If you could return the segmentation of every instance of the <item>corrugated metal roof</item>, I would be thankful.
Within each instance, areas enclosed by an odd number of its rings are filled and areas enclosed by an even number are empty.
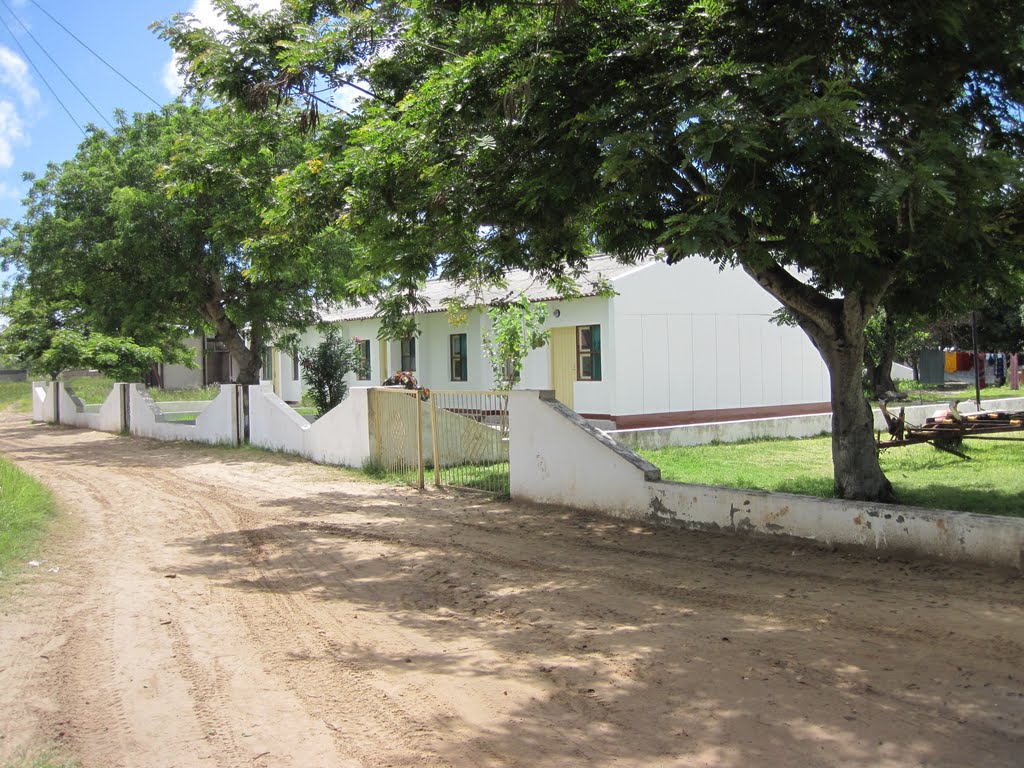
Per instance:
[[[507,273],[505,279],[506,285],[499,288],[488,288],[468,296],[466,285],[459,286],[449,280],[429,280],[419,295],[424,302],[424,308],[417,313],[432,313],[445,311],[444,300],[459,296],[472,306],[487,306],[497,301],[513,299],[524,293],[532,302],[558,300],[564,298],[563,294],[553,289],[541,278],[536,277],[525,270],[515,270]],[[627,274],[649,266],[656,261],[652,259],[632,264],[623,264],[614,257],[603,255],[589,259],[588,269],[575,280],[582,296],[592,296],[597,294],[599,284],[603,281],[614,282]],[[360,320],[374,318],[377,308],[373,303],[353,306],[331,307],[322,314],[324,321]]]

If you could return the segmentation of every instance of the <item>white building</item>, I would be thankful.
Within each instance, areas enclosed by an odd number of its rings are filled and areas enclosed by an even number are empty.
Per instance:
[[[770,322],[779,304],[740,269],[721,270],[708,260],[692,258],[670,267],[659,260],[625,266],[608,257],[593,258],[589,271],[578,282],[583,296],[567,300],[524,271],[509,274],[507,289],[487,291],[463,325],[452,325],[442,300],[458,292],[449,281],[429,281],[423,294],[427,309],[415,315],[420,336],[402,341],[377,340],[380,324],[371,305],[340,309],[325,318],[340,324],[347,338],[358,338],[369,361],[369,378],[352,384],[377,385],[397,370],[413,370],[421,385],[434,389],[476,390],[493,388],[492,372],[482,352],[481,339],[489,326],[485,306],[496,300],[514,298],[524,291],[531,300],[547,303],[550,344],[528,355],[517,388],[554,389],[557,398],[587,418],[625,428],[829,411],[829,376],[823,361],[802,331]],[[264,377],[284,400],[297,401],[303,392],[299,366],[288,354],[275,349]],[[614,296],[598,295],[594,287],[603,280],[611,286]]]

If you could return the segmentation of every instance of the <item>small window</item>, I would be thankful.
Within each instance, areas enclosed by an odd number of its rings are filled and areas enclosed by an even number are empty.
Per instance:
[[[292,355],[292,377],[294,381],[300,381],[300,359],[298,351],[295,351]]]
[[[401,340],[401,371],[416,371],[416,339],[412,337]]]
[[[601,341],[599,325],[588,325],[586,326],[577,326],[577,379],[583,381],[597,381],[602,379],[601,358]]]
[[[450,334],[450,369],[451,381],[456,382],[462,382],[467,381],[467,334]]]
[[[356,372],[356,376],[357,380],[369,380],[371,376],[370,351],[370,339],[356,340],[356,349],[358,357]]]
[[[263,354],[261,379],[266,381],[273,380],[273,348],[267,348]]]

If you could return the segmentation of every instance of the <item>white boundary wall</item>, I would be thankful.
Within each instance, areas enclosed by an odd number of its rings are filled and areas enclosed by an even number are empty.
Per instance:
[[[32,383],[32,417],[33,421],[51,423],[55,422],[55,415],[53,412],[53,407],[54,401],[53,394],[55,383],[50,381],[37,381]]]
[[[167,421],[165,414],[140,383],[128,387],[130,402],[130,420],[129,431],[133,435],[161,440],[176,440],[216,444],[238,444],[238,426],[237,385],[222,385],[216,398],[198,415],[194,424]]]
[[[311,423],[272,392],[261,386],[249,386],[249,407],[250,445],[299,455],[319,463],[361,468],[370,458],[369,415],[368,388],[350,388],[348,396],[341,404]]]
[[[850,545],[888,551],[906,551],[951,560],[971,561],[1022,569],[1024,554],[1024,519],[858,502],[663,482],[658,469],[587,424],[582,418],[537,391],[513,391],[510,396],[511,462],[511,492],[513,498],[597,511],[616,516],[678,525],[686,528],[796,537],[830,545]]]
[[[831,432],[831,413],[796,416],[671,426],[645,429],[611,430],[606,433],[619,443],[635,450],[654,450],[671,446],[684,447],[719,442],[727,443],[753,439],[776,438],[805,438]],[[911,424],[920,425],[937,411],[946,410],[947,406],[939,403],[906,407],[905,419]],[[982,400],[982,410],[987,411],[1024,409],[1024,397],[1003,399]],[[874,428],[883,433],[883,440],[887,433],[887,426],[879,408],[874,410]],[[968,403],[962,401],[959,407],[961,414],[968,415],[977,412],[973,400]],[[890,406],[890,414],[897,415],[901,405],[895,403]]]
[[[116,382],[104,402],[99,407],[87,406],[64,382],[60,382],[58,387],[60,402],[60,423],[64,425],[116,433],[120,433],[124,428],[124,416],[125,412],[123,399],[125,387]]]

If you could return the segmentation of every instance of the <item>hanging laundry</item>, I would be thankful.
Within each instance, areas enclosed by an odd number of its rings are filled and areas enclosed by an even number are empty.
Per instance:
[[[944,352],[944,369],[945,373],[954,373],[957,369],[957,352]]]

